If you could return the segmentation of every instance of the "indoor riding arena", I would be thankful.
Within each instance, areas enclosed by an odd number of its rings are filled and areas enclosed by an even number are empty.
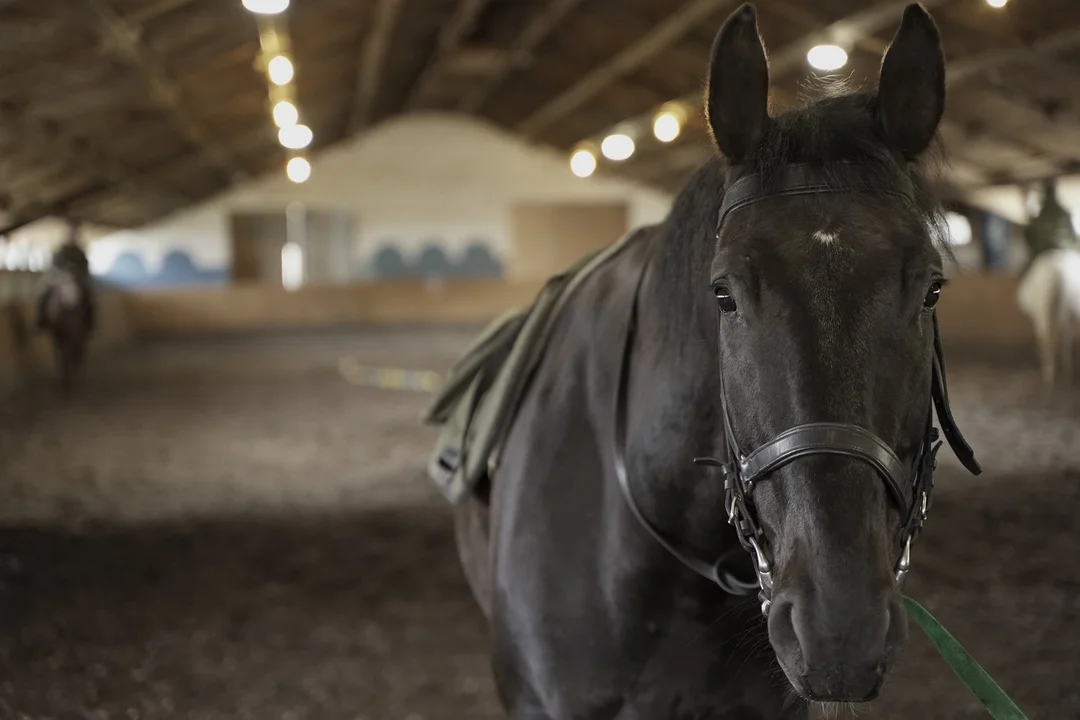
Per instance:
[[[0,720],[754,720],[782,717],[718,701],[642,711],[666,689],[663,671],[613,688],[592,682],[622,666],[645,635],[661,637],[690,609],[704,613],[701,633],[671,651],[717,669],[708,697],[777,697],[809,718],[1080,720],[1080,4],[1076,0],[8,0],[0,3]],[[785,662],[776,624],[762,615],[758,593],[776,592],[765,615],[781,613],[790,571],[784,554],[771,591],[760,577],[725,611],[702,609],[697,598],[721,594],[657,545],[624,503],[609,442],[564,444],[564,471],[603,486],[590,497],[521,487],[496,471],[485,486],[451,486],[432,468],[460,415],[442,425],[428,411],[461,376],[455,363],[495,321],[530,309],[470,419],[503,431],[533,408],[498,467],[549,467],[553,436],[609,437],[624,378],[616,363],[631,305],[641,317],[624,356],[672,389],[689,376],[701,391],[665,394],[678,414],[709,417],[708,451],[726,452],[722,412],[737,430],[781,407],[842,407],[829,381],[773,383],[748,407],[739,383],[775,369],[728,360],[757,308],[780,307],[780,317],[879,318],[857,326],[824,320],[775,359],[837,378],[898,373],[934,389],[916,398],[895,387],[861,415],[900,425],[901,408],[942,398],[931,363],[935,322],[945,357],[946,405],[982,469],[976,476],[944,441],[902,589],[889,571],[889,596],[920,602],[985,671],[998,688],[963,674],[908,614],[906,641],[873,699],[802,691]],[[851,146],[878,143],[889,169],[916,191],[821,190],[813,181],[771,196],[735,197],[739,175],[770,153],[794,152],[799,131],[809,167],[828,160],[859,167]],[[455,508],[487,501],[500,537],[512,538],[472,560],[497,575],[499,644],[462,565]],[[652,584],[669,601],[659,614],[601,616],[584,625],[562,609],[584,613],[619,596],[628,608],[647,605],[602,579],[639,571],[679,580]],[[757,291],[714,284],[725,242],[759,244],[744,255]],[[623,537],[583,564],[553,550],[561,533]],[[651,327],[681,327],[686,348],[671,362],[633,362],[642,347],[665,353]],[[886,470],[865,469],[866,517],[891,517]],[[697,521],[702,505],[674,504],[654,516],[672,537]],[[825,535],[872,522],[840,515],[818,477]],[[626,271],[645,243],[663,268],[632,290]],[[837,93],[866,92],[857,122],[829,121]],[[660,433],[647,444],[626,442],[631,469],[669,452]],[[941,204],[926,234],[900,224],[927,196]],[[501,415],[484,415],[511,369],[522,392]],[[783,514],[758,518],[766,548],[785,547]],[[631,478],[647,514],[668,485],[641,475]],[[568,666],[599,700],[581,710],[564,683]],[[835,253],[837,278],[861,262],[848,284],[814,276],[822,253]],[[736,547],[720,500],[707,538]],[[774,278],[812,285],[813,308],[793,300]],[[631,294],[665,287],[701,312]],[[902,274],[913,302],[882,312]],[[492,652],[514,642],[522,661],[511,673]],[[927,249],[926,278],[899,244]],[[582,396],[612,404],[611,414],[584,414]],[[774,470],[776,486],[798,481],[798,463]],[[839,370],[806,347],[856,358]],[[928,294],[908,325],[882,327]],[[626,652],[598,650],[619,625]],[[806,668],[808,628],[790,620]],[[752,627],[722,635],[733,611]],[[558,533],[551,517],[590,518]],[[572,627],[597,628],[563,649]],[[833,637],[837,669],[849,635]],[[782,344],[792,323],[768,326]],[[570,555],[590,552],[590,542],[570,542]]]

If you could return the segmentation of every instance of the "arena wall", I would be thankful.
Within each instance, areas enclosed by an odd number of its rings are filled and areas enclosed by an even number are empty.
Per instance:
[[[286,224],[281,218],[292,208],[312,222],[301,222],[305,244],[344,241],[346,255],[339,268],[350,282],[446,275],[462,277],[506,277],[515,260],[514,211],[519,205],[626,205],[626,227],[662,220],[671,205],[669,195],[601,172],[584,179],[572,175],[566,154],[530,144],[483,121],[454,114],[418,113],[389,121],[314,157],[311,179],[300,185],[289,182],[283,172],[274,172],[144,227],[117,232],[98,239],[88,249],[95,274],[102,280],[129,289],[190,289],[228,285],[234,268],[237,222],[254,217],[254,232],[264,244],[276,243]]]
[[[127,294],[126,315],[136,334],[174,335],[373,324],[378,325],[408,324],[413,325],[480,324],[488,321],[510,307],[529,304],[542,284],[540,280],[520,281],[482,280],[458,281],[420,281],[403,280],[354,285],[309,286],[290,292],[277,287],[253,284],[210,289]],[[1017,278],[1007,274],[972,273],[953,277],[939,306],[940,323],[949,345],[976,344],[980,346],[1023,347],[1034,344],[1030,325],[1015,304]]]
[[[124,292],[106,289],[100,293],[100,327],[91,351],[101,354],[134,337],[184,336],[282,330],[401,325],[426,326],[453,325],[480,326],[509,308],[530,303],[543,282],[536,280],[506,281],[494,280],[426,281],[402,280],[350,285],[307,286],[292,292],[272,286],[253,284],[178,291]],[[938,310],[948,350],[991,356],[1000,353],[1034,353],[1034,341],[1030,324],[1015,305],[1017,278],[1007,274],[972,273],[953,277]],[[5,396],[12,390],[51,376],[56,371],[47,335],[33,331],[34,309],[31,299],[0,304],[0,392]]]

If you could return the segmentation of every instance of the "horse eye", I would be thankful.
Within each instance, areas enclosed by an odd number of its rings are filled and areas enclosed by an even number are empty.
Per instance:
[[[931,285],[924,299],[923,305],[925,309],[931,309],[935,307],[939,299],[942,288],[942,283],[939,281],[935,281]]]
[[[722,286],[714,288],[715,295],[720,311],[725,314],[735,313],[737,309],[737,305],[729,289]]]

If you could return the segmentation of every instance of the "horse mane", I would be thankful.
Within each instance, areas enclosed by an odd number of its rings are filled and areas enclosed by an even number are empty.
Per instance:
[[[785,164],[798,163],[827,166],[843,161],[842,180],[847,187],[876,196],[908,191],[910,197],[909,206],[926,226],[931,242],[940,250],[949,253],[943,208],[933,188],[944,157],[938,139],[915,161],[907,161],[884,141],[876,118],[877,92],[857,89],[847,81],[833,81],[817,89],[819,99],[775,115],[755,152],[742,165],[747,171],[761,173],[765,186]],[[695,308],[711,298],[705,290],[708,269],[715,251],[715,224],[725,187],[725,178],[731,163],[716,154],[693,173],[677,196],[659,231],[656,264],[658,301],[662,307]],[[666,325],[672,332],[686,334],[675,321]]]

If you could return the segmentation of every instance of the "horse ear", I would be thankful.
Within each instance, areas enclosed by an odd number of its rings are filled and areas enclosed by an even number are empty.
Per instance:
[[[706,96],[706,118],[717,149],[734,163],[742,162],[755,148],[760,141],[769,123],[768,108],[769,71],[764,47],[758,31],[756,8],[750,3],[745,3],[728,17],[714,41]]]
[[[878,118],[887,141],[902,152],[906,159],[912,159],[927,148],[933,139],[944,112],[945,104],[945,60],[938,29],[933,19],[920,3],[912,3],[906,7],[900,26],[883,58],[880,71],[878,95]]]

